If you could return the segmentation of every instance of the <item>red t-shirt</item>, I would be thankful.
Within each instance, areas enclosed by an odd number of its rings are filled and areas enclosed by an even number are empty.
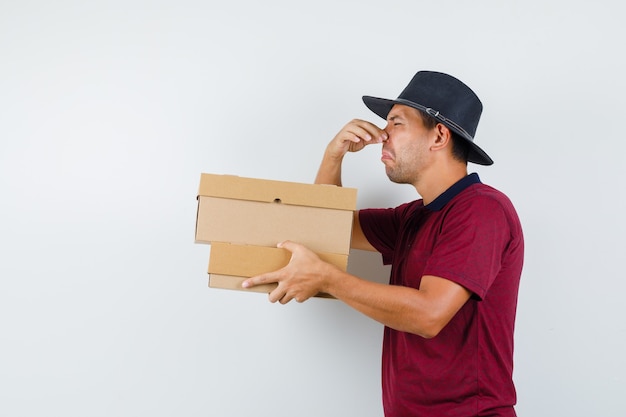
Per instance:
[[[359,215],[361,226],[368,240],[382,255],[384,264],[392,264],[390,283],[419,289],[422,275],[433,275],[456,282],[472,292],[472,296],[437,336],[429,339],[385,327],[383,345],[382,368],[383,404],[386,417],[435,416],[515,416],[516,393],[512,379],[513,363],[513,334],[524,247],[522,229],[513,205],[504,194],[480,182],[476,173],[462,179],[428,205],[419,200],[391,209],[375,209],[361,210]]]

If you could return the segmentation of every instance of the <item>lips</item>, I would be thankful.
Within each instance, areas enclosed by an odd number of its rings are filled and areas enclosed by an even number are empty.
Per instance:
[[[381,157],[381,161],[389,160],[393,160],[394,159],[392,154],[388,151],[383,150],[382,153]]]

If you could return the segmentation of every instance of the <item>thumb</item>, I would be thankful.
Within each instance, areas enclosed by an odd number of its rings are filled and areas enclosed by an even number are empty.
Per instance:
[[[301,245],[298,244],[289,240],[287,240],[277,244],[278,249],[279,248],[283,248],[289,251],[293,254]]]

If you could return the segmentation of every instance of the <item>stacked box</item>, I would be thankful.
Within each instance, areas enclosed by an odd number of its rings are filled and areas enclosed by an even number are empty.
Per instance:
[[[227,175],[202,174],[199,189],[195,242],[211,244],[209,264],[209,287],[261,292],[270,292],[277,284],[271,284],[244,289],[240,285],[246,278],[282,268],[289,262],[290,254],[286,249],[275,248],[279,242],[290,240],[305,245],[326,261],[346,271],[351,239],[353,213],[356,208],[356,190],[342,187],[247,178]]]

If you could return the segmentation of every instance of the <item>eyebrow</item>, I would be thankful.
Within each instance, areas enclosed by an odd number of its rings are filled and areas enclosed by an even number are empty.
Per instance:
[[[392,122],[396,120],[394,119],[403,119],[403,117],[399,115],[394,115],[392,116],[387,118],[388,121],[392,121]]]

